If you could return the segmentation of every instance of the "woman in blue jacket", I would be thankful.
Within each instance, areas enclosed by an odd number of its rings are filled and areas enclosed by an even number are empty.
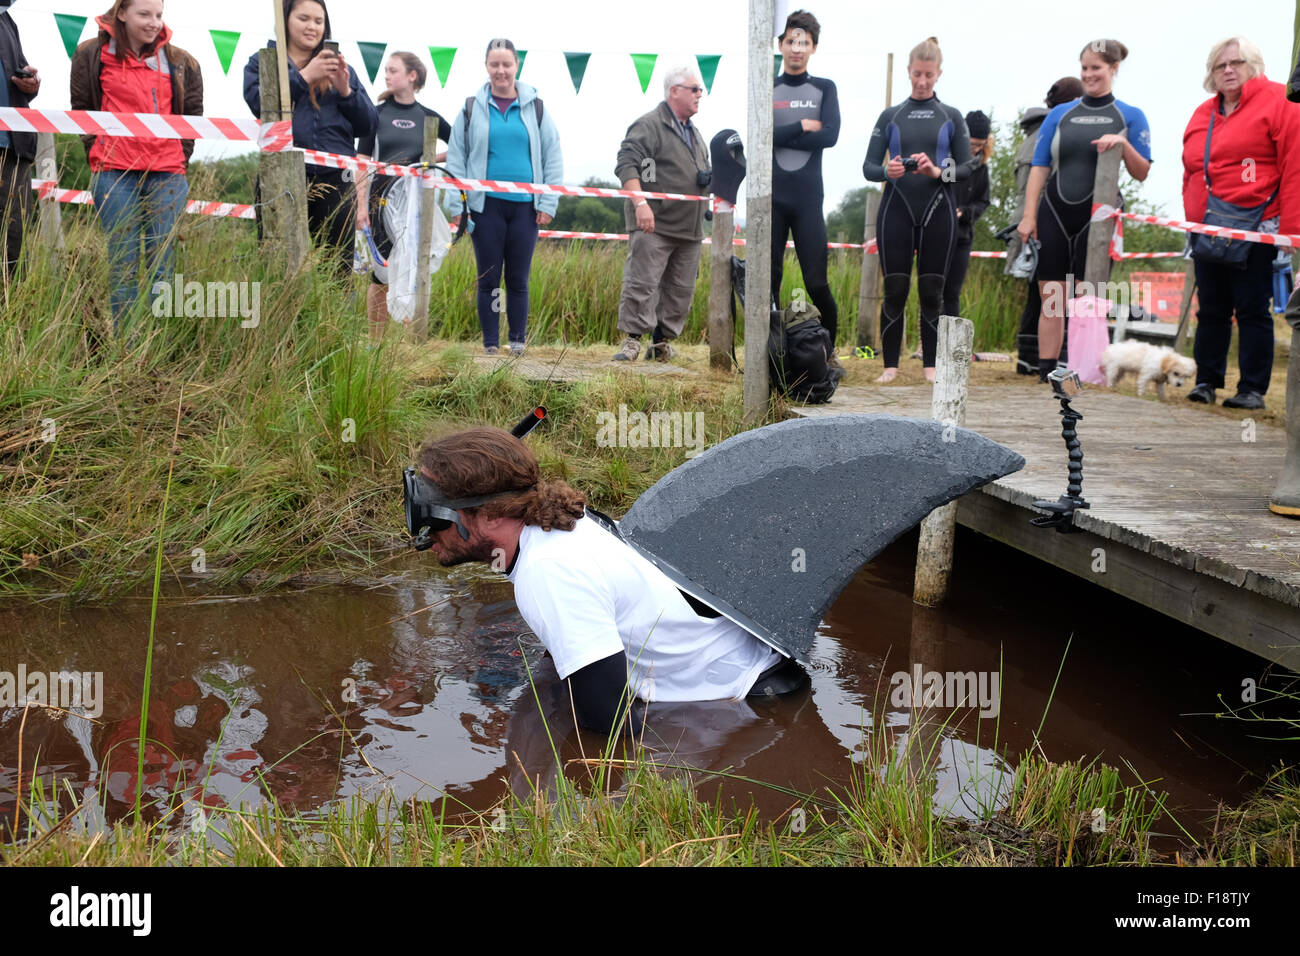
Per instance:
[[[563,167],[558,130],[532,87],[516,80],[519,63],[514,46],[507,38],[490,41],[485,59],[489,80],[465,105],[454,121],[446,166],[454,176],[475,179],[556,184],[563,182]],[[478,272],[477,306],[486,354],[499,353],[500,283],[504,270],[510,353],[519,356],[524,350],[529,302],[529,274],[539,228],[551,222],[559,202],[556,194],[496,193],[471,192],[468,203]],[[453,195],[450,206],[453,226],[458,225],[462,211],[460,197]]]
[[[378,112],[368,96],[362,91],[359,77],[340,55],[323,47],[332,32],[324,0],[284,0],[293,137],[294,146],[355,157],[355,140],[375,133]],[[334,248],[337,267],[342,274],[351,270],[355,215],[355,195],[350,174],[345,180],[345,171],[307,163],[308,222],[315,239]],[[258,56],[256,52],[249,60],[244,71],[244,98],[255,115],[260,115],[261,107]]]

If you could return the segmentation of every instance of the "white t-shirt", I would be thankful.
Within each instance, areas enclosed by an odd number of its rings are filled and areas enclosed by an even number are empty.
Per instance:
[[[572,531],[548,530],[526,525],[521,533],[518,558],[508,578],[514,583],[516,601],[523,618],[550,651],[561,680],[586,666],[622,651],[629,664],[629,681],[637,696],[646,701],[700,701],[744,698],[759,674],[782,659],[781,655],[725,617],[705,618],[696,614],[676,586],[653,564],[590,518],[582,517]]]

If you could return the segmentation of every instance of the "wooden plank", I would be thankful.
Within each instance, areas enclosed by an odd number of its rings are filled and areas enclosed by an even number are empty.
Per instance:
[[[1135,601],[1260,656],[1293,669],[1300,668],[1300,645],[1296,636],[1296,610],[1228,582],[1174,565],[1153,562],[1150,556],[1089,533],[1061,534],[1031,527],[1021,509],[977,491],[959,499],[958,520],[961,524],[1129,599]],[[1100,557],[1104,557],[1104,574],[1096,570]],[[1068,603],[1061,612],[1069,614]]]
[[[733,254],[734,214],[728,204],[727,210],[714,212],[710,261],[710,284],[708,320],[708,332],[710,363],[711,368],[730,369],[734,342],[734,331],[732,307],[733,295],[731,277],[731,262]]]

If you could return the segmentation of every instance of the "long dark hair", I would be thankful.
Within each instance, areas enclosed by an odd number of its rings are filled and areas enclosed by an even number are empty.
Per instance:
[[[521,519],[525,525],[536,525],[545,530],[571,530],[584,513],[585,496],[562,480],[543,482],[538,464],[531,450],[509,432],[498,428],[474,428],[424,442],[418,454],[419,464],[430,474],[443,493],[453,499],[510,491],[518,494],[490,501],[479,507],[463,509],[486,518],[503,517]]]
[[[324,32],[321,40],[312,51],[308,62],[319,54],[323,48],[325,40],[332,38],[332,28],[325,0],[283,0],[283,13],[285,24],[286,48],[288,44],[288,25],[291,13],[296,6],[304,2],[312,2],[321,6],[324,16]],[[332,84],[326,80],[321,80],[309,87],[309,97],[313,107],[319,111],[318,94],[326,93]],[[288,58],[288,48],[284,53]]]

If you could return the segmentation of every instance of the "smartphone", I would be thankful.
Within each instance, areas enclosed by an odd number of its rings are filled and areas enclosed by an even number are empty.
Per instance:
[[[30,68],[24,68],[17,71],[11,75],[15,78],[23,78],[28,79],[33,77],[34,75]]]
[[[339,55],[339,45],[338,41],[330,40],[325,40],[322,47],[336,55]]]

